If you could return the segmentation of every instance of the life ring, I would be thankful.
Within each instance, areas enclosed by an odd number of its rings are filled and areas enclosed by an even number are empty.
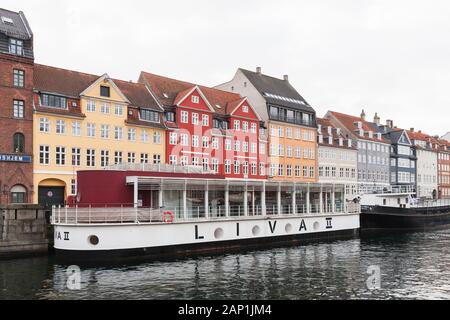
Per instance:
[[[164,222],[167,223],[173,223],[174,219],[173,214],[171,211],[168,211],[164,212]]]

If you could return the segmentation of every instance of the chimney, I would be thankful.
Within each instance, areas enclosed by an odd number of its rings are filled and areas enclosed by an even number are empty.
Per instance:
[[[380,120],[381,120],[377,113],[375,113],[374,119],[374,123],[378,126],[380,125]]]
[[[417,132],[421,134],[423,132],[420,130]]]
[[[263,73],[262,72],[262,68],[261,67],[257,67],[256,69],[256,73],[259,74]]]
[[[393,120],[386,120],[386,123],[387,127],[392,129],[393,127]]]
[[[284,75],[283,77],[284,81],[289,82],[289,76],[288,75]]]
[[[410,131],[413,132],[414,132],[415,129],[414,128],[410,128]]]
[[[366,115],[364,109],[363,109],[360,117],[361,117],[364,122],[366,119]]]

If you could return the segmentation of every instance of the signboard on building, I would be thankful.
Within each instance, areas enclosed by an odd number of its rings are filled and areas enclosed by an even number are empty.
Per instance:
[[[0,154],[0,162],[10,162],[27,163],[31,163],[32,161],[32,160],[31,156],[26,156],[10,154]]]

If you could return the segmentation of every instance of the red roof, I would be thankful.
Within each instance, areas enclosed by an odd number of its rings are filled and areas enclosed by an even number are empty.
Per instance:
[[[319,132],[323,137],[323,143],[319,143],[319,145],[327,146],[332,147],[350,149],[356,149],[356,147],[352,145],[352,147],[348,147],[348,139],[342,133],[338,134],[337,133],[337,127],[328,119],[321,118],[317,118],[317,124],[321,126],[321,131]],[[331,127],[333,129],[331,133],[333,144],[331,145],[328,143],[330,135],[328,131],[328,127]],[[342,147],[339,144],[339,139],[342,138],[344,142]]]
[[[198,86],[210,104],[214,109],[216,113],[226,115],[233,111],[232,107],[236,105],[237,101],[241,102],[244,98],[238,94],[204,86],[198,85],[191,83],[161,76],[145,72],[141,72],[139,81],[148,84],[151,89],[160,101],[166,106],[173,106],[177,104],[179,99],[183,97],[196,86]]]
[[[376,136],[376,132],[371,124],[360,117],[357,117],[337,112],[331,111],[330,113],[344,126],[356,136],[361,139],[385,143],[389,143],[382,135],[380,140]],[[364,132],[364,135],[360,135],[358,129],[357,122],[361,122],[361,128]],[[373,131],[373,138],[369,138],[369,131]]]

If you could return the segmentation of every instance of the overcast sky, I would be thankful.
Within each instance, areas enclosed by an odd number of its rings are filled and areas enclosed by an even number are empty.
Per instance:
[[[267,1],[257,0],[152,1],[130,0],[2,0],[1,6],[7,9],[25,12],[35,36],[35,52],[36,62],[100,75],[106,73],[115,78],[137,81],[140,70],[210,86],[229,81],[238,67],[254,70],[259,65],[265,74],[280,77],[287,73],[293,85],[316,110],[321,117],[330,109],[359,116],[363,107],[371,120],[376,111],[383,120],[393,119],[395,125],[405,128],[415,127],[433,135],[443,135],[450,130],[450,1],[356,0]]]

